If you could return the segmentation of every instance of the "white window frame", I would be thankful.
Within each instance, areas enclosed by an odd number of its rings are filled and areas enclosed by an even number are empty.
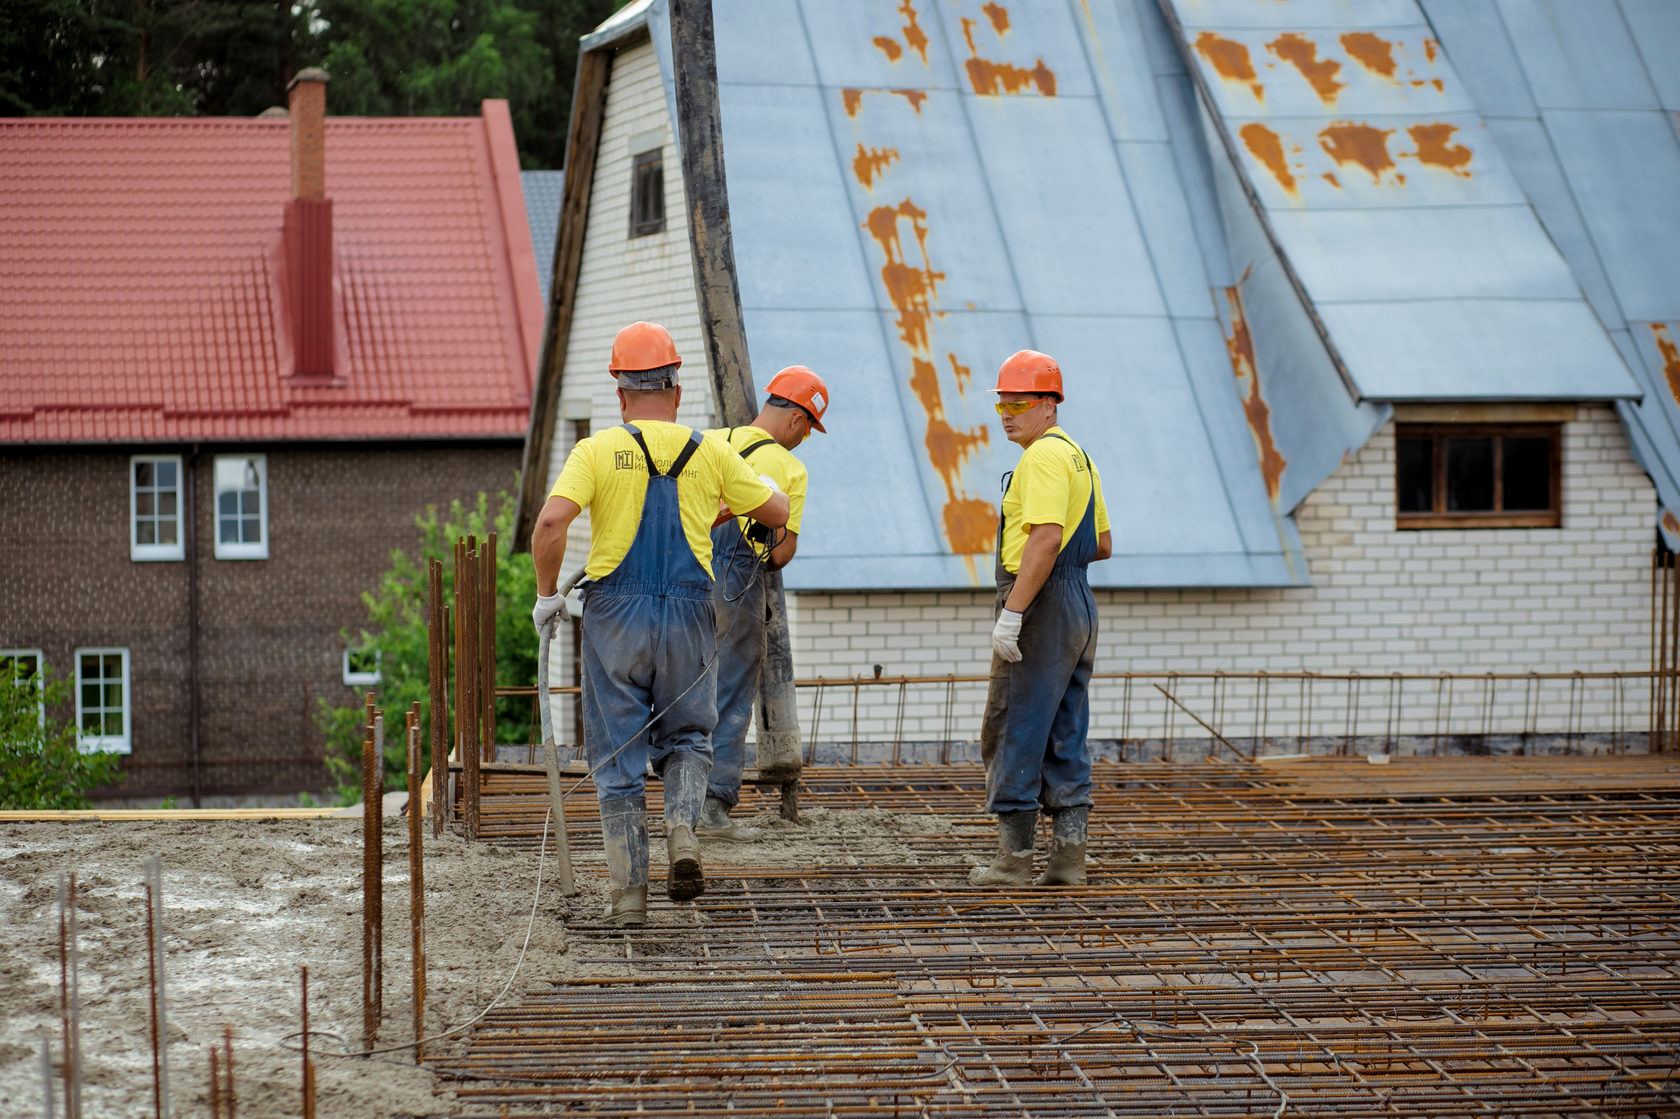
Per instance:
[[[24,658],[32,658],[35,664],[35,678],[38,695],[39,720],[41,725],[45,726],[45,704],[44,700],[45,682],[43,677],[44,665],[43,650],[36,648],[0,648],[0,661]],[[14,681],[15,686],[23,686],[22,681]]]
[[[185,508],[184,463],[181,455],[132,455],[128,467],[128,486],[130,497],[130,526],[131,560],[137,562],[168,561],[180,561],[185,559]],[[139,539],[138,485],[136,479],[136,467],[142,463],[159,464],[167,463],[175,466],[175,542],[171,544],[142,544]],[[158,516],[159,521],[168,519]]]
[[[353,687],[378,685],[382,679],[382,652],[376,649],[371,650],[375,655],[376,667],[372,672],[354,671],[351,666],[351,653],[365,650],[353,650],[347,647],[343,653],[342,681],[345,685]]]
[[[132,753],[133,711],[133,695],[131,683],[129,649],[114,647],[80,647],[74,650],[76,724],[79,748],[83,753],[104,752],[127,754]],[[123,731],[121,735],[87,735],[82,730],[85,712],[81,671],[82,659],[85,655],[120,656],[121,672]],[[98,710],[110,710],[101,706]]]
[[[222,560],[260,560],[269,558],[269,543],[266,454],[224,454],[214,456],[212,466],[212,525],[215,558]],[[257,515],[260,539],[254,542],[223,542],[221,529],[223,517],[221,506],[222,489],[219,481],[220,465],[225,462],[252,462],[256,465],[258,505]]]

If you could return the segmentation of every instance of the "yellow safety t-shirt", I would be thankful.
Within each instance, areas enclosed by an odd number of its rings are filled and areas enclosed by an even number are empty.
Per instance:
[[[626,428],[619,425],[581,440],[572,450],[549,496],[565,497],[590,512],[591,541],[586,573],[593,580],[609,575],[627,555],[640,524],[649,476],[643,452]],[[712,575],[710,530],[721,499],[733,509],[755,509],[769,499],[770,492],[745,462],[720,439],[704,439],[677,479],[678,503],[684,534],[702,569]],[[693,433],[689,427],[663,421],[638,420],[633,423],[641,431],[657,469],[667,472]]]
[[[800,460],[777,442],[772,441],[754,452],[747,462],[752,472],[773,477],[789,501],[790,513],[786,529],[793,534],[799,533],[808,485],[808,473]],[[723,439],[738,453],[772,437],[757,426],[744,427],[711,429],[705,432],[705,436]],[[743,516],[736,519],[744,533],[750,520]]]
[[[1095,487],[1095,529],[1098,536],[1110,528],[1099,477],[1093,464],[1088,472],[1087,459],[1081,448],[1071,442],[1059,426],[1053,426],[1024,450],[1003,498],[1001,554],[1005,571],[1018,573],[1030,525],[1055,523],[1063,527],[1059,549],[1065,548],[1081,521]],[[1064,438],[1050,438],[1052,432]]]

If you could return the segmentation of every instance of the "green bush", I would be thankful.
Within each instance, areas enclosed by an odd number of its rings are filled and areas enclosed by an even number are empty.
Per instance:
[[[456,500],[443,517],[433,505],[415,519],[423,538],[416,558],[398,549],[376,588],[363,594],[369,625],[354,638],[347,629],[343,635],[348,646],[379,654],[381,682],[370,688],[386,718],[384,762],[387,790],[407,788],[404,711],[414,702],[421,704],[422,771],[429,767],[430,727],[427,618],[427,560],[435,558],[443,563],[443,599],[453,602],[453,552],[455,541],[472,534],[484,548],[489,530],[497,531],[496,678],[498,685],[532,685],[536,677],[537,638],[529,617],[537,583],[530,557],[511,553],[515,499],[505,491],[495,494],[496,509],[491,513],[491,496],[481,492],[471,507]],[[326,759],[342,804],[354,804],[360,799],[364,706],[337,706],[321,699],[316,718],[327,739]],[[497,701],[497,741],[505,743],[528,742],[532,706],[527,698]]]
[[[87,790],[119,780],[120,756],[107,752],[81,752],[74,724],[53,716],[71,700],[71,683],[53,678],[50,668],[43,663],[38,674],[26,674],[16,660],[0,659],[0,809],[75,809],[88,807]]]

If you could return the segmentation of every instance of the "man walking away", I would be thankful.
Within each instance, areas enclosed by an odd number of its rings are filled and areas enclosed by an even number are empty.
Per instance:
[[[639,321],[618,332],[609,365],[625,424],[582,440],[574,447],[538,518],[531,543],[539,593],[532,621],[550,635],[558,614],[581,615],[585,754],[595,778],[611,885],[608,921],[623,925],[645,924],[648,860],[644,774],[649,763],[662,779],[669,864],[666,893],[674,902],[692,899],[705,889],[695,831],[711,760],[711,734],[716,721],[715,688],[716,632],[713,608],[710,529],[721,501],[774,528],[786,524],[788,499],[755,476],[738,454],[675,421],[682,391],[676,380],[681,359],[664,327]],[[590,546],[581,604],[575,608],[557,593],[568,528],[585,507],[590,509]]]
[[[1095,602],[1086,577],[1086,565],[1111,555],[1111,535],[1099,477],[1088,455],[1057,424],[1057,407],[1063,398],[1061,370],[1050,356],[1025,349],[1005,360],[998,374],[996,408],[1008,439],[1024,448],[1016,469],[1005,477],[996,569],[998,614],[992,638],[993,654],[981,743],[987,774],[987,810],[999,816],[999,849],[993,864],[970,871],[971,884],[1018,886],[1030,881],[1039,807],[1053,817],[1049,864],[1035,885],[1084,885],[1091,770],[1088,742],[1088,691],[1098,630]]]
[[[717,692],[718,722],[713,738],[714,756],[697,834],[712,838],[749,838],[728,816],[737,803],[745,759],[747,730],[752,718],[766,646],[766,605],[763,572],[782,569],[795,555],[807,490],[807,469],[792,452],[812,431],[825,432],[822,421],[830,396],[822,379],[804,365],[782,369],[767,386],[768,398],[757,418],[748,426],[706,432],[727,442],[756,471],[773,479],[790,501],[786,528],[774,530],[739,516],[718,524],[712,532],[719,659]]]

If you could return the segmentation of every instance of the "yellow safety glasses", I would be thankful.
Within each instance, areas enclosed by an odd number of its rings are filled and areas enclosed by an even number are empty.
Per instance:
[[[995,404],[996,413],[1000,416],[1011,416],[1018,417],[1037,405],[1043,398],[1027,401],[1000,401]]]

